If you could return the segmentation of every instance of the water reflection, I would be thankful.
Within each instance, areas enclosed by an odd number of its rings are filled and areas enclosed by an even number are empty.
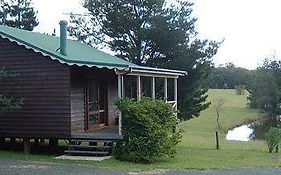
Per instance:
[[[274,126],[274,122],[270,120],[263,120],[261,121],[257,121],[249,124],[236,127],[228,131],[226,135],[226,140],[243,141],[248,141],[256,139],[264,139],[264,134],[272,127],[270,126]]]

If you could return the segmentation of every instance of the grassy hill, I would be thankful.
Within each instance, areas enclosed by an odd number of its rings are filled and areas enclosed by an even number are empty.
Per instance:
[[[257,120],[264,116],[257,110],[248,108],[246,99],[247,95],[241,96],[235,95],[234,90],[213,89],[208,91],[209,99],[212,103],[209,109],[203,111],[200,117],[181,123],[180,126],[184,130],[183,137],[183,141],[179,148],[178,163],[183,165],[187,168],[208,168],[231,167],[244,167],[267,166],[274,166],[276,159],[271,157],[267,152],[267,148],[264,141],[253,141],[245,142],[229,141],[225,140],[225,134],[229,129],[242,124]],[[214,102],[218,99],[224,99],[226,103],[222,106],[220,122],[223,130],[220,134],[220,150],[215,150],[216,112],[215,114]],[[280,164],[280,159],[278,159],[278,160]]]

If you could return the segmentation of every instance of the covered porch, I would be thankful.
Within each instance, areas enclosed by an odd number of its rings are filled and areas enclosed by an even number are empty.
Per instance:
[[[161,99],[172,105],[173,107],[177,109],[177,100],[178,96],[177,91],[177,82],[179,77],[187,75],[185,71],[180,71],[167,69],[163,69],[144,67],[131,67],[127,69],[121,69],[115,68],[112,74],[107,74],[112,78],[105,78],[106,80],[100,88],[99,85],[90,85],[98,87],[95,89],[89,89],[89,83],[85,85],[85,117],[85,121],[88,123],[84,131],[72,133],[72,138],[83,139],[110,140],[115,140],[122,139],[123,134],[122,129],[122,115],[120,111],[118,111],[115,105],[116,100],[124,98],[131,98],[139,101],[143,96],[152,98],[153,99]],[[104,69],[97,69],[95,75],[103,75]],[[96,108],[93,103],[100,104]],[[89,126],[89,122],[93,122],[93,126]],[[101,82],[101,80],[100,76],[98,80]],[[94,97],[89,97],[90,94]]]
[[[187,75],[187,72],[183,71],[169,69],[165,69],[137,66],[139,67],[132,67],[128,70],[121,70],[115,69],[115,73],[117,74],[118,78],[118,99],[127,98],[133,98],[138,101],[141,101],[142,96],[149,97],[153,99],[161,99],[172,105],[176,110],[177,108],[178,93],[177,91],[178,87],[177,82],[179,77]],[[118,112],[118,134],[122,137],[122,115],[120,111],[116,111]],[[128,87],[130,88],[129,93],[128,92]],[[134,87],[135,84],[135,89]]]
[[[118,99],[127,98],[132,98],[139,102],[144,95],[153,99],[162,99],[177,109],[177,100],[178,96],[177,91],[177,81],[180,76],[185,76],[187,72],[174,70],[143,67],[131,67],[126,69],[121,69],[115,68],[111,70],[107,69],[88,68],[79,72],[75,71],[74,70],[73,75],[77,75],[79,81],[71,83],[75,85],[72,89],[73,92],[72,97],[73,106],[72,119],[73,120],[72,125],[73,130],[70,136],[68,150],[64,151],[71,155],[95,155],[102,156],[111,154],[113,142],[123,139],[122,120],[122,114],[115,105],[115,103]],[[77,121],[80,121],[77,126]]]

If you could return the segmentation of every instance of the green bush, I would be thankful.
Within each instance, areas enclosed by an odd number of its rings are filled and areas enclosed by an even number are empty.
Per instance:
[[[173,157],[176,153],[175,147],[180,141],[181,136],[179,131],[175,130],[177,124],[177,120],[175,116],[176,111],[168,104],[163,101],[159,100],[152,100],[148,98],[144,98],[138,102],[128,99],[124,99],[117,102],[118,109],[122,112],[122,128],[124,139],[117,142],[113,150],[113,154],[117,159],[126,161],[148,163],[154,162],[164,157]]]
[[[265,139],[267,143],[268,147],[270,153],[272,153],[272,152],[274,149],[275,148],[277,149],[277,147],[281,139],[281,133],[279,128],[273,127],[265,134]],[[279,150],[275,150],[277,151]]]

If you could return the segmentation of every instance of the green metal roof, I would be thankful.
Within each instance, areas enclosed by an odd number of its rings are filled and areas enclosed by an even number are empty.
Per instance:
[[[53,59],[58,59],[61,63],[65,63],[71,65],[75,64],[81,66],[81,65],[102,67],[113,68],[127,68],[133,66],[133,67],[138,66],[130,62],[103,52],[99,50],[81,43],[77,41],[67,39],[67,56],[62,55],[59,50],[60,44],[60,38],[54,36],[28,31],[0,25],[0,35],[2,38],[6,38],[12,41],[17,42],[17,44],[22,45],[28,48],[32,49],[37,52],[41,52],[44,56],[49,56]]]
[[[143,72],[164,75],[185,76],[187,73],[184,71],[146,67],[139,66],[120,58],[106,53],[94,48],[73,40],[67,40],[67,55],[62,55],[59,50],[60,46],[60,39],[59,37],[28,31],[10,27],[0,25],[0,37],[8,39],[12,42],[16,42],[18,45],[22,45],[29,49],[31,49],[44,55],[44,56],[48,56],[52,59],[57,60],[64,64],[73,65],[93,67],[94,66],[100,68],[104,67],[110,69],[126,70],[130,72]]]

